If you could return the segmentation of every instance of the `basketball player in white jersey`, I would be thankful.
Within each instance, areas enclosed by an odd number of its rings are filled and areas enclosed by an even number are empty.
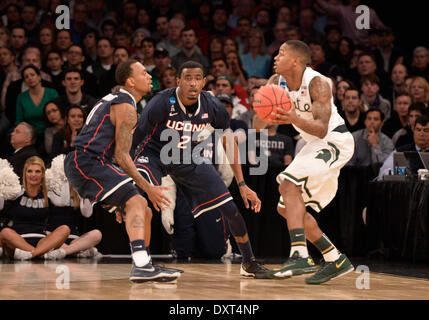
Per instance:
[[[293,104],[289,112],[280,108],[274,113],[275,119],[272,124],[292,124],[306,142],[304,146],[287,168],[277,176],[281,196],[278,206],[278,211],[287,221],[291,242],[290,258],[279,268],[270,271],[271,276],[280,278],[315,272],[317,268],[308,253],[307,246],[307,239],[315,245],[322,254],[326,263],[321,269],[304,280],[308,284],[319,284],[353,271],[354,267],[347,257],[339,252],[329,239],[323,234],[313,216],[305,210],[307,206],[311,206],[316,212],[320,212],[335,196],[337,189],[340,170],[352,157],[354,150],[354,141],[352,135],[348,132],[344,121],[338,113],[333,99],[330,79],[306,66],[311,62],[310,50],[306,44],[300,41],[290,40],[282,45],[275,59],[274,67],[276,74],[271,78],[269,83],[278,84],[286,90]]]

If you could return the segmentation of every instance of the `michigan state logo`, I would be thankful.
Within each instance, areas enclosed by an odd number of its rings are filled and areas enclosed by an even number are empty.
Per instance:
[[[317,151],[318,153],[316,157],[314,158],[323,160],[324,162],[328,164],[329,162],[329,167],[338,160],[340,152],[340,150],[332,143],[328,142],[329,147],[331,148],[327,148],[321,149]]]

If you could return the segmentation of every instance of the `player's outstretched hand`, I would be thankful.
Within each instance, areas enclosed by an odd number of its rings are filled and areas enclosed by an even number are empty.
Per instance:
[[[242,185],[244,186],[239,187],[240,193],[244,202],[246,208],[249,209],[249,200],[251,204],[251,209],[257,213],[260,212],[261,205],[261,201],[258,197],[257,194],[246,185]]]
[[[171,201],[169,199],[164,193],[164,191],[169,190],[169,188],[161,186],[151,186],[148,191],[147,194],[154,207],[158,212],[166,208],[170,205]]]
[[[282,108],[276,108],[275,112],[271,113],[272,118],[267,118],[267,121],[271,124],[277,125],[284,124],[289,124],[294,123],[294,121],[297,116],[296,111],[295,113],[295,108],[291,108],[291,109],[287,111]]]

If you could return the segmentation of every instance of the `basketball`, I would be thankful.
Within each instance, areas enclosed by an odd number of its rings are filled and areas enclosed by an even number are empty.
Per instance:
[[[253,107],[259,118],[267,123],[267,120],[274,119],[271,115],[272,112],[275,112],[278,107],[282,108],[287,111],[291,109],[291,102],[286,91],[282,87],[278,85],[267,85],[261,87],[257,92],[254,97]]]

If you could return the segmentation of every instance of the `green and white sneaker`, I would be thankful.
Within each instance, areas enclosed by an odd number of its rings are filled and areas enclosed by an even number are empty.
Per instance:
[[[269,271],[269,275],[273,278],[287,278],[293,276],[309,273],[316,272],[317,268],[311,257],[304,258],[300,257],[298,251],[295,251],[292,256],[288,258],[286,262],[279,268],[275,268]]]
[[[354,270],[354,267],[349,259],[342,253],[337,260],[333,262],[326,262],[322,268],[317,272],[313,275],[305,279],[306,284],[320,284],[326,282],[330,280],[344,275]]]

